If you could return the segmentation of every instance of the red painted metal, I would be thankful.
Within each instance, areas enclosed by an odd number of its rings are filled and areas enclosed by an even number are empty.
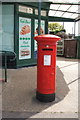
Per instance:
[[[33,38],[37,41],[38,47],[38,52],[37,67],[37,91],[42,94],[50,94],[55,93],[55,86],[56,82],[55,84],[56,74],[56,43],[59,39],[60,41],[60,37],[54,35],[47,34],[43,35],[40,35]]]

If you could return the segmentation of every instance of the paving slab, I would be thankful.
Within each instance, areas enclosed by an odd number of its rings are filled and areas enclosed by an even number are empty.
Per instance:
[[[79,80],[78,71],[78,60],[76,59],[67,59],[62,57],[58,57],[57,60],[57,65],[56,88],[56,97],[55,101],[48,103],[43,103],[36,100],[36,87],[37,75],[36,70],[37,72],[37,68],[36,66],[32,67],[26,67],[18,69],[8,69],[8,82],[6,83],[2,83],[2,103],[3,117],[14,117],[15,115],[16,119],[20,115],[21,118],[21,115],[25,117],[25,116],[29,118],[30,117],[35,118],[40,116],[45,117],[45,114],[52,118],[52,117],[56,118],[58,116],[62,115],[62,117],[71,116],[77,118],[78,116],[78,78]]]

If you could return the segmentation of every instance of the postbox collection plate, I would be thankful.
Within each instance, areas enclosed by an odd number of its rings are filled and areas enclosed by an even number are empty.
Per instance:
[[[44,66],[50,66],[51,64],[51,55],[44,55]]]

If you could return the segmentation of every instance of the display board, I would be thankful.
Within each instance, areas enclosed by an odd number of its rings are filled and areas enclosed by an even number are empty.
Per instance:
[[[26,59],[31,59],[31,19],[30,18],[20,17],[19,18],[19,60]]]

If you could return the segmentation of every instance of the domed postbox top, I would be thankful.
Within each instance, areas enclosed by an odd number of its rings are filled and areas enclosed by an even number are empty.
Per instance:
[[[43,34],[45,35],[39,35],[33,38],[37,41],[40,42],[46,42],[47,41],[52,42],[56,42],[60,40],[61,40],[61,38],[55,35],[47,34]]]

